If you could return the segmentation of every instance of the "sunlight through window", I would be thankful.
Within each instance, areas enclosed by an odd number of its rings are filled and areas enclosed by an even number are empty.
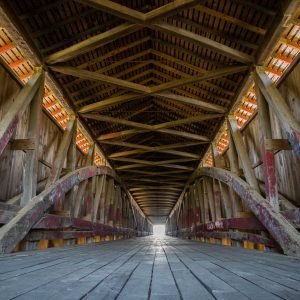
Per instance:
[[[156,236],[161,236],[165,235],[165,225],[154,225],[153,228],[153,235]]]

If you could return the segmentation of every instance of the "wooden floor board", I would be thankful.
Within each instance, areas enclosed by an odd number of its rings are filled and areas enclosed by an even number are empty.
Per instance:
[[[235,247],[229,247],[167,237],[145,237],[126,240],[121,240],[103,243],[59,248],[50,248],[45,250],[14,253],[0,257],[0,300],[15,299],[29,300],[36,299],[68,300],[79,299],[119,299],[123,300],[174,299],[240,299],[270,300],[281,299],[300,299],[300,260],[273,253],[267,253]]]

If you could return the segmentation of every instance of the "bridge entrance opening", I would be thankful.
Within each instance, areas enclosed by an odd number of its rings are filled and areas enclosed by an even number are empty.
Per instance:
[[[156,236],[164,236],[165,234],[165,225],[161,224],[157,225],[153,225],[153,235]]]

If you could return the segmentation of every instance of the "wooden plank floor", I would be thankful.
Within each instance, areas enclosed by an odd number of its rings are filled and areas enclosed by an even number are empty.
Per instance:
[[[266,253],[234,247],[230,248],[214,245],[168,237],[145,237],[90,245],[55,248],[40,251],[22,252],[0,256],[0,299],[53,299],[57,300],[68,299],[188,299],[257,299],[300,299],[300,260],[273,253]]]

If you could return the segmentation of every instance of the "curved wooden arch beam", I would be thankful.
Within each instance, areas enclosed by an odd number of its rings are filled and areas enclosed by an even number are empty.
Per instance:
[[[300,234],[284,216],[273,210],[269,203],[256,191],[243,180],[229,171],[222,169],[213,167],[211,168],[202,168],[197,171],[193,177],[193,181],[196,177],[203,176],[208,176],[216,179],[233,188],[233,189],[245,202],[251,211],[269,232],[276,241],[281,247],[285,254],[293,256],[300,257]]]
[[[102,167],[89,166],[74,171],[63,177],[50,186],[37,196],[32,199],[27,205],[22,208],[12,220],[2,227],[0,229],[0,253],[10,253],[16,246],[27,234],[32,227],[42,218],[49,207],[55,203],[56,199],[60,198],[74,186],[79,184],[79,183],[92,177],[105,174],[112,177],[116,177],[114,173],[110,168],[103,166]]]

